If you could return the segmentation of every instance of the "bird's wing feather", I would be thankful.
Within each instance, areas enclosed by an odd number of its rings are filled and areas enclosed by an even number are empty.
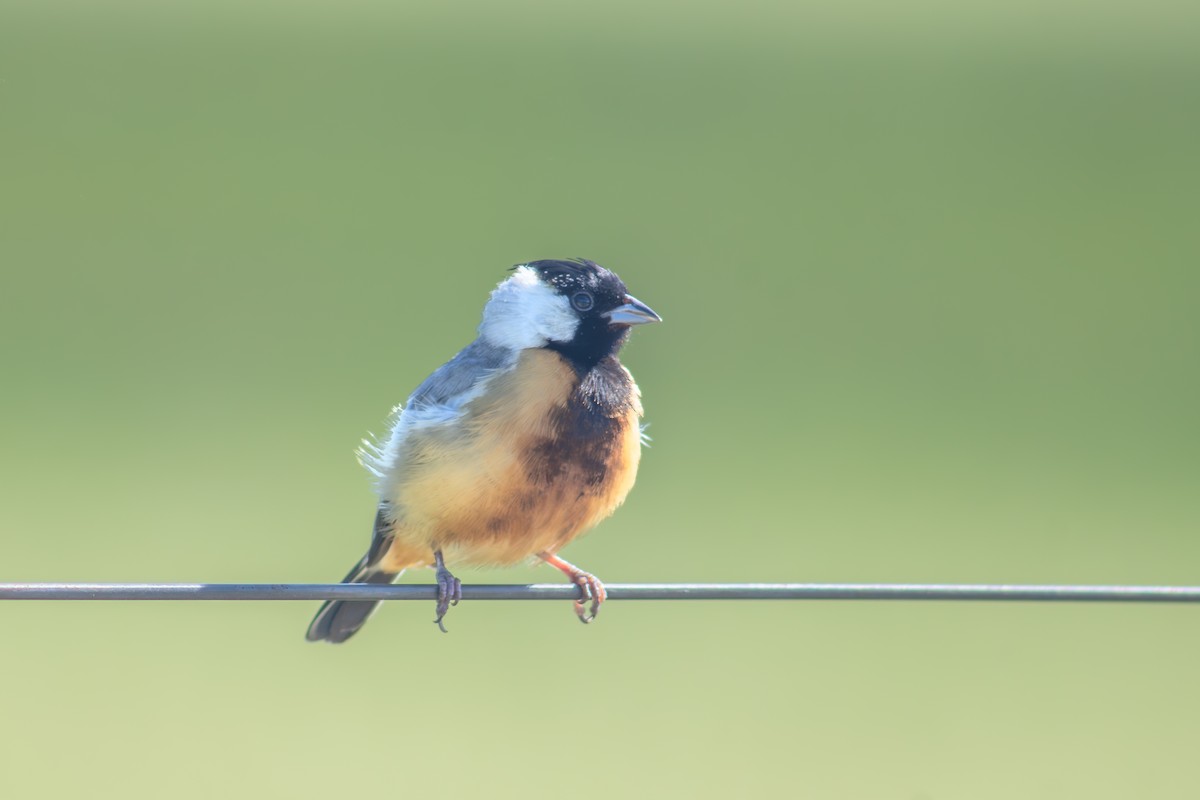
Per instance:
[[[517,354],[509,349],[497,347],[478,338],[429,376],[410,396],[406,409],[420,413],[436,415],[446,408],[455,411],[478,394],[484,381],[495,373],[515,364]]]
[[[515,366],[518,352],[496,346],[477,338],[448,362],[437,369],[413,392],[404,406],[394,410],[387,440],[364,441],[358,453],[360,461],[376,478],[377,489],[382,490],[403,449],[403,444],[412,431],[429,427],[450,424],[459,418],[463,407],[481,394],[490,378]]]

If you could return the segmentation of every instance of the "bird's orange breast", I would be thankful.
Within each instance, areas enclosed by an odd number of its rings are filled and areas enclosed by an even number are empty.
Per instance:
[[[614,357],[581,376],[560,354],[545,349],[524,350],[513,370],[492,377],[485,392],[467,405],[461,418],[452,424],[414,431],[407,440],[389,497],[395,516],[394,541],[382,564],[389,571],[430,563],[433,549],[441,548],[450,562],[511,564],[543,551],[553,552],[612,513],[622,503],[634,483],[640,454],[640,405],[636,385]]]

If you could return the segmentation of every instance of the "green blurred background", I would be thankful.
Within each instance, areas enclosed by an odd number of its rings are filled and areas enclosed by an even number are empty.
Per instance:
[[[339,579],[367,544],[374,499],[351,451],[422,378],[472,337],[486,293],[516,261],[582,254],[615,269],[667,322],[638,332],[624,357],[642,385],[653,444],[627,506],[565,555],[610,581],[868,581],[1200,583],[1200,268],[1200,12],[1185,2],[650,3],[81,2],[5,1],[0,16],[0,580],[320,582]],[[0,795],[7,797],[211,798],[397,796],[582,797],[1027,798],[1194,797],[1200,609],[1179,607],[613,602],[590,629],[576,624],[568,604],[463,604],[439,636],[425,604],[389,605],[353,643],[335,649],[302,641],[315,604],[0,603],[5,646],[0,702]],[[536,568],[460,574],[469,581],[554,581],[557,572]]]

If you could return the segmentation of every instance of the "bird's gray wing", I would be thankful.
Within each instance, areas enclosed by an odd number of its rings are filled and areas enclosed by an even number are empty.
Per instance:
[[[466,404],[481,394],[489,378],[512,367],[516,363],[517,353],[477,339],[432,373],[411,395],[405,405],[394,413],[387,438],[375,442],[365,441],[359,451],[360,462],[378,479],[376,484],[382,496],[384,486],[403,453],[405,441],[413,431],[453,423],[458,417]]]
[[[438,408],[454,413],[477,394],[488,377],[513,365],[517,355],[511,350],[494,346],[480,339],[476,339],[453,358],[433,372],[412,394],[406,403],[404,413],[414,412],[438,414]]]

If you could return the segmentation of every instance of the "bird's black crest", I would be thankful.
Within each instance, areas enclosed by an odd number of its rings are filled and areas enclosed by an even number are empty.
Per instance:
[[[575,290],[584,289],[614,297],[623,296],[627,291],[625,285],[616,274],[593,261],[582,258],[572,259],[552,259],[534,261],[520,266],[526,266],[537,271],[544,281],[565,294]]]
[[[564,259],[551,259],[534,261],[524,265],[539,271],[544,275],[567,274],[582,276],[607,271],[597,263],[588,259],[581,258]]]

